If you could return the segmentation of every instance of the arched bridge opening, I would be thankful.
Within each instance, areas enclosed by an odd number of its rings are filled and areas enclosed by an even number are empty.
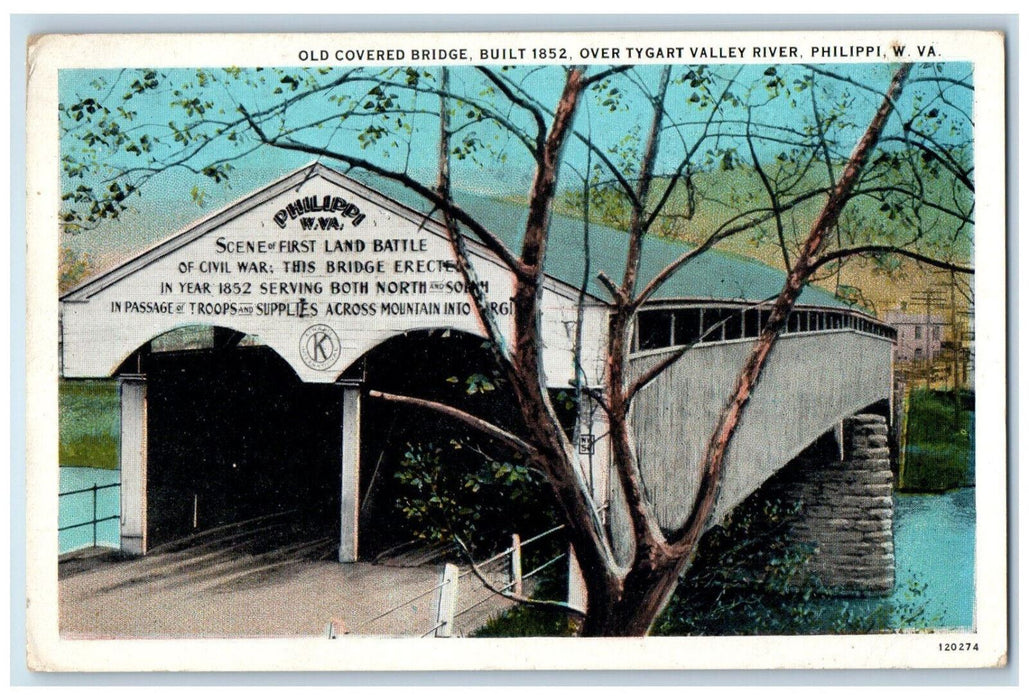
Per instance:
[[[549,495],[542,481],[525,470],[522,457],[506,445],[439,411],[385,398],[381,394],[418,398],[451,406],[517,434],[522,431],[520,414],[494,355],[483,338],[446,328],[412,331],[389,338],[369,352],[347,374],[361,374],[360,464],[357,516],[360,559],[416,563],[431,557],[440,541],[449,541],[453,535],[486,552],[509,542],[510,533],[529,531],[548,516]]]
[[[245,532],[265,532],[268,539],[254,538],[251,544],[258,549],[323,538],[330,553],[338,539],[338,515],[340,495],[340,391],[337,385],[304,383],[274,350],[231,328],[192,325],[160,335],[130,355],[119,370],[123,385],[123,451],[144,450],[141,480],[123,472],[130,521],[140,508],[142,551],[238,523],[254,523]],[[140,503],[132,503],[132,488],[140,489]]]

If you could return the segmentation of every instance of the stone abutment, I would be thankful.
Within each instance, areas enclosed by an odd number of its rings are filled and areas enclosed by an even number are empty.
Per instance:
[[[784,469],[783,478],[774,487],[779,498],[799,505],[799,512],[789,529],[792,540],[814,547],[805,567],[826,586],[853,593],[887,593],[893,589],[895,577],[893,530],[893,482],[887,421],[882,415],[860,414],[844,420],[834,440],[822,438]],[[839,446],[842,433],[842,454]]]

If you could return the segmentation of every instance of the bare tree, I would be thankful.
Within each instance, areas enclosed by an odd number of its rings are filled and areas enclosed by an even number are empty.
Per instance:
[[[446,69],[433,73],[414,69],[348,70],[325,77],[312,72],[277,72],[279,97],[269,106],[246,105],[232,94],[234,81],[269,80],[255,73],[236,73],[222,83],[234,109],[219,113],[208,91],[174,92],[172,104],[190,119],[153,136],[154,129],[129,125],[99,98],[80,99],[64,108],[65,139],[81,142],[99,139],[139,158],[102,178],[104,186],[71,184],[102,166],[73,156],[65,160],[67,210],[61,215],[68,227],[86,227],[126,211],[129,196],[169,169],[185,169],[218,183],[228,177],[237,158],[267,148],[313,155],[394,180],[431,203],[442,214],[459,271],[468,283],[475,312],[503,371],[523,424],[517,432],[437,401],[373,391],[371,396],[440,412],[518,450],[546,479],[584,575],[589,603],[580,631],[587,636],[645,636],[666,604],[713,516],[723,478],[725,455],[790,311],[817,271],[853,256],[904,256],[965,274],[972,270],[956,257],[941,259],[914,245],[925,241],[925,227],[913,226],[914,239],[847,244],[841,234],[827,251],[845,208],[858,197],[906,198],[897,210],[941,209],[964,230],[971,222],[970,205],[961,196],[942,204],[928,188],[912,189],[897,172],[937,162],[950,180],[970,189],[973,176],[960,149],[903,123],[901,142],[886,128],[898,109],[911,64],[898,67],[886,87],[863,86],[878,98],[849,155],[836,152],[856,129],[843,118],[847,104],[835,105],[827,118],[812,92],[810,129],[760,121],[757,88],[766,89],[765,104],[784,99],[780,73],[769,67],[755,85],[740,85],[740,71],[724,77],[705,67],[691,68],[678,78],[669,65],[647,73],[625,66],[600,69],[565,67],[561,88],[550,104],[529,88],[526,78],[483,67],[459,90]],[[731,237],[772,222],[787,278],[727,399],[716,428],[707,440],[699,490],[688,517],[676,528],[663,528],[645,491],[630,418],[634,397],[689,349],[683,346],[636,378],[627,372],[633,326],[638,310],[690,262]],[[604,392],[590,392],[606,415],[610,430],[612,471],[626,497],[633,547],[628,564],[619,563],[593,495],[580,470],[575,448],[552,405],[542,361],[541,309],[551,217],[562,191],[559,183],[569,147],[588,154],[583,204],[601,192],[613,192],[626,211],[625,264],[617,281],[601,270],[598,278],[609,293]],[[690,249],[650,279],[640,279],[642,251],[655,225],[667,216],[690,222],[697,204],[696,174],[716,163],[731,169],[745,146],[767,202],[736,208]],[[460,206],[452,195],[452,161],[499,158],[509,146],[527,153],[533,167],[525,198],[528,215],[517,250]],[[613,112],[620,110],[626,86],[635,87],[649,111],[636,148],[606,148],[575,125],[588,95]],[[514,285],[512,335],[505,336],[481,293],[464,237],[478,239],[510,272]],[[414,132],[423,121],[437,126],[434,187],[409,168],[415,140],[395,141],[394,134]],[[162,89],[162,77],[142,70],[122,100]],[[847,85],[854,79],[811,67],[808,76]],[[336,146],[331,135],[351,128],[358,150]],[[390,168],[384,159],[361,153],[383,147],[405,165]],[[807,222],[804,236],[792,236],[785,217]],[[213,144],[228,140],[239,144],[235,154],[217,154]],[[773,167],[765,163],[777,145],[792,150]],[[315,98],[328,98],[329,108],[306,109]],[[505,135],[500,146],[491,146],[484,133]],[[334,129],[327,142],[311,136],[328,127]],[[591,165],[604,175],[590,182]]]

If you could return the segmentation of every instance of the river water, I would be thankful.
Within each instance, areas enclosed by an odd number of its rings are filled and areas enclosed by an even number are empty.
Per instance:
[[[975,488],[963,488],[940,494],[895,494],[895,554],[897,566],[897,586],[889,600],[894,610],[894,626],[944,629],[971,629],[974,622]],[[120,475],[117,470],[67,467],[60,469],[60,492],[64,492],[117,483]],[[92,492],[60,497],[59,522],[60,527],[90,521],[93,517]],[[88,525],[59,532],[60,553],[92,545],[93,528]],[[120,513],[120,488],[114,487],[97,491],[97,517],[102,518]],[[97,525],[97,544],[117,548],[119,541],[119,520],[110,520]],[[882,603],[883,599],[844,599],[838,604],[867,609]],[[919,612],[914,623],[904,621],[911,612]]]
[[[891,600],[895,607],[911,603],[925,608],[924,619],[918,626],[941,629],[972,628],[974,623],[975,488],[962,488],[939,494],[895,494],[895,554],[897,566],[897,585]],[[921,595],[910,596],[911,584],[925,587]]]
[[[119,470],[81,467],[61,467],[59,477],[59,492],[63,493],[118,483],[120,475]],[[58,527],[74,526],[93,520],[93,493],[92,491],[59,497]],[[86,524],[58,532],[60,554],[93,545],[93,525]],[[98,519],[120,514],[120,487],[100,489],[96,492],[96,515]],[[101,546],[119,547],[119,520],[113,519],[97,524],[97,544]]]

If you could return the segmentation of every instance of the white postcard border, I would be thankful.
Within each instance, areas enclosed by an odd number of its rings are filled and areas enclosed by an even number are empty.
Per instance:
[[[31,669],[80,671],[205,670],[289,671],[339,670],[803,668],[961,668],[1002,665],[1006,654],[1007,607],[1006,570],[1006,398],[1004,106],[1003,46],[997,34],[943,31],[875,32],[839,32],[839,42],[934,43],[943,47],[941,60],[973,61],[976,65],[976,295],[983,302],[976,314],[977,464],[976,634],[958,633],[779,637],[657,638],[638,640],[535,639],[531,640],[425,640],[349,638],[330,640],[70,640],[57,635],[56,463],[57,391],[57,212],[58,192],[57,69],[73,67],[117,67],[125,64],[171,66],[253,65],[296,65],[303,47],[334,47],[350,41],[371,48],[398,45],[429,47],[457,43],[476,49],[500,41],[545,48],[559,42],[575,48],[612,42],[662,45],[691,42],[753,45],[766,35],[753,33],[627,34],[256,35],[145,35],[69,36],[38,39],[31,47],[28,131],[27,366],[27,525],[28,643]],[[774,40],[793,43],[826,43],[828,32],[775,32]],[[940,644],[973,640],[980,642],[980,652],[952,655],[938,651]],[[865,62],[866,56],[832,61]],[[668,60],[641,58],[640,62],[664,63]]]

